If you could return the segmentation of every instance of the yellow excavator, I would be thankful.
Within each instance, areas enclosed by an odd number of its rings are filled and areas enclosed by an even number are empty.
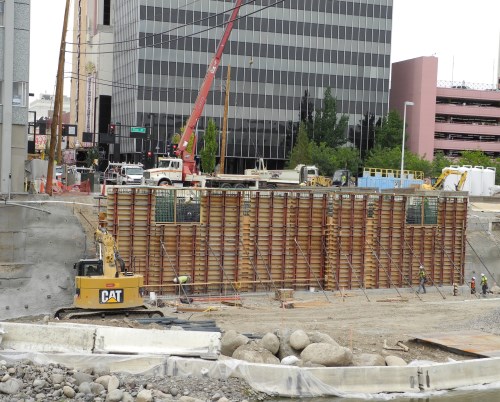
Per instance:
[[[149,309],[144,303],[144,276],[126,270],[124,262],[120,256],[113,237],[107,230],[106,213],[99,213],[99,226],[95,232],[95,241],[98,254],[96,259],[82,259],[73,265],[76,271],[75,286],[75,293],[73,306],[58,309],[54,315],[55,318],[74,318],[94,316],[104,317],[111,314],[151,316],[156,315],[163,316],[162,311]]]
[[[462,171],[454,169],[448,169],[443,171],[434,184],[434,185],[427,184],[423,184],[421,188],[424,190],[436,190],[440,189],[443,184],[444,180],[450,175],[454,174],[460,176],[459,180],[455,187],[455,191],[462,191],[464,185],[467,178],[467,171]]]

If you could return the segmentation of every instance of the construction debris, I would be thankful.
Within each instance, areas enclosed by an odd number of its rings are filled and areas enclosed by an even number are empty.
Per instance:
[[[326,301],[321,300],[301,301],[295,300],[291,300],[289,301],[285,301],[281,302],[281,307],[286,309],[297,308],[306,308],[321,307],[329,305],[330,303]]]
[[[387,340],[384,340],[384,344],[383,348],[387,350],[391,350],[408,352],[409,350],[409,348],[400,341],[397,342],[396,346],[388,346],[387,344]]]
[[[386,298],[377,300],[377,302],[408,302],[409,300],[408,298],[404,297],[400,296],[402,297],[388,298]]]

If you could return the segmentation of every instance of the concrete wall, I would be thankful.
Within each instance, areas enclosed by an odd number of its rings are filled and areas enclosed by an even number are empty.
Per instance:
[[[82,257],[86,247],[86,238],[82,227],[74,214],[72,204],[57,203],[44,195],[19,197],[9,203],[0,205],[0,320],[30,315],[52,314],[57,308],[71,305],[73,301],[74,287],[74,277],[73,264]],[[13,205],[18,203],[39,200],[46,202]]]

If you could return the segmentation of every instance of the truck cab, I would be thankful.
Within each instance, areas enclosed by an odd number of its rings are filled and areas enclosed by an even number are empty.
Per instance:
[[[106,184],[123,185],[138,185],[142,184],[144,170],[142,164],[110,163],[104,173],[104,181]]]
[[[158,166],[155,168],[145,170],[143,174],[145,185],[158,186],[173,185],[176,183],[182,183],[183,160],[179,158],[169,157],[158,157]]]

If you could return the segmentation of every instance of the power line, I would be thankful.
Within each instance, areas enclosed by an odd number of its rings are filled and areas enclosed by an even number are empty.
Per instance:
[[[189,26],[193,26],[198,23],[223,15],[229,11],[233,11],[235,7],[228,9],[216,14],[210,15],[206,17],[173,28],[169,30],[158,33],[148,35],[142,38],[126,40],[122,41],[91,44],[86,44],[93,46],[114,45],[145,40],[156,36],[161,35],[167,34],[173,31],[184,28]],[[257,0],[250,0],[249,2],[242,5],[243,6],[248,5],[255,2]],[[192,4],[201,0],[196,0],[193,2],[187,4],[179,8],[185,7],[190,4]],[[82,45],[78,43],[68,42],[66,44],[77,45]]]
[[[137,50],[143,49],[159,45],[161,45],[177,41],[200,34],[225,25],[227,24],[227,22],[223,22],[212,27],[190,34],[174,38],[169,40],[156,43],[148,46],[136,47],[128,49],[120,50],[116,50],[100,52],[79,52],[80,55],[95,55],[110,54],[119,53]],[[271,4],[260,9],[247,14],[243,16],[237,17],[234,21],[242,19],[260,12],[276,5],[282,3],[287,0],[278,0]],[[65,53],[79,53],[76,51],[70,51],[66,50]]]

